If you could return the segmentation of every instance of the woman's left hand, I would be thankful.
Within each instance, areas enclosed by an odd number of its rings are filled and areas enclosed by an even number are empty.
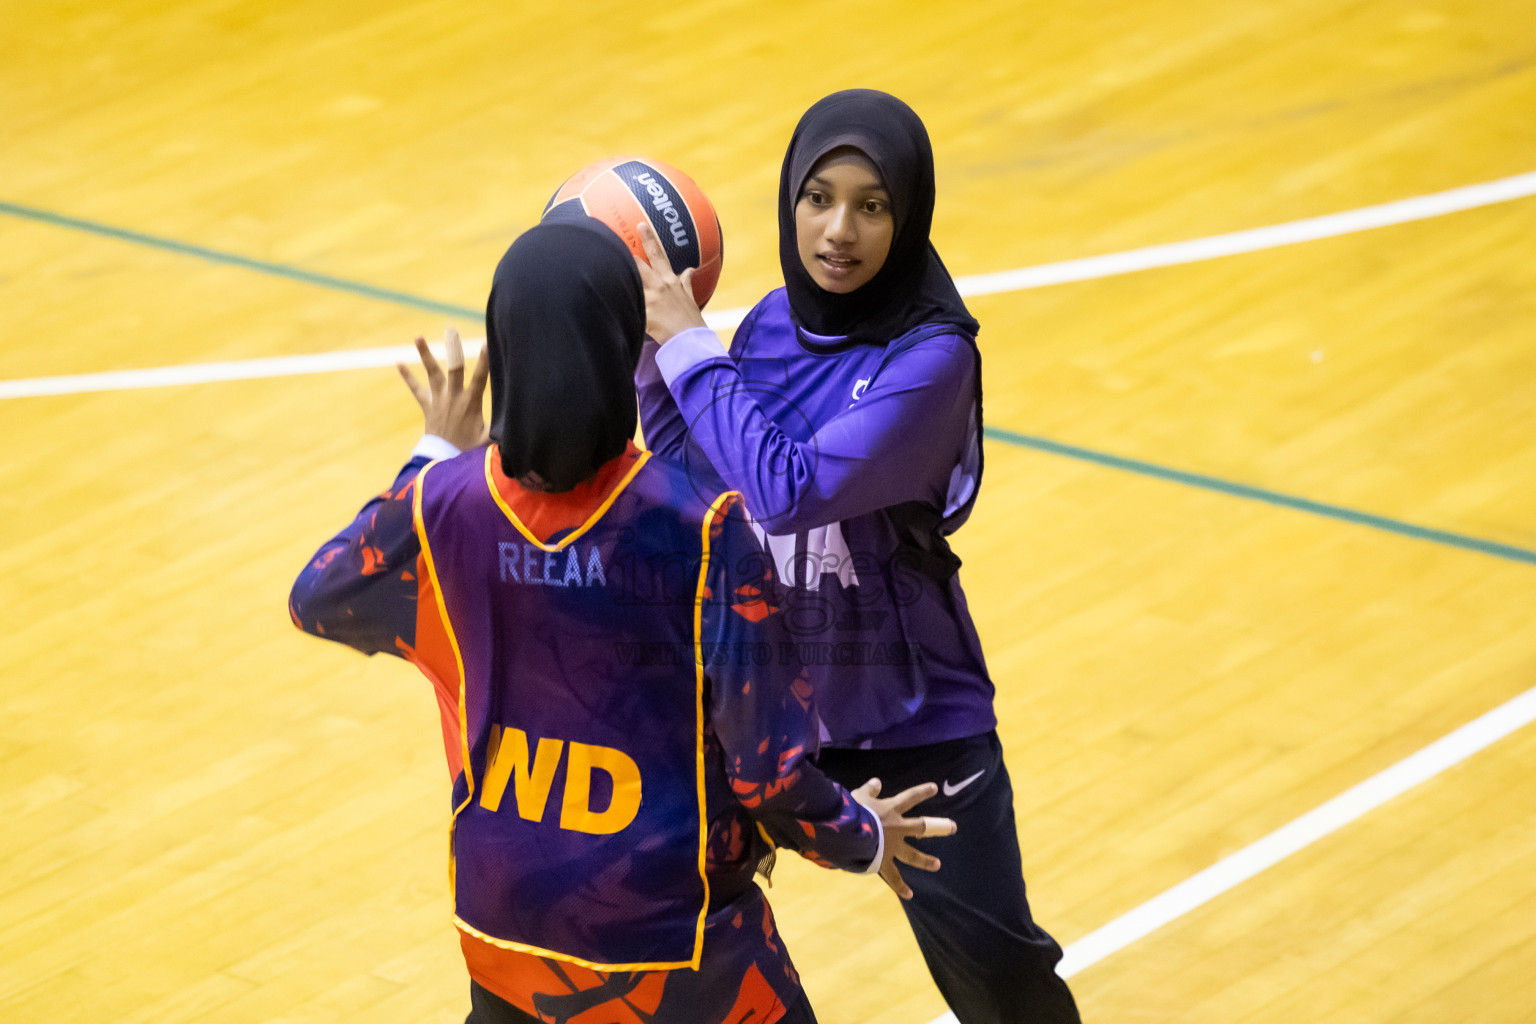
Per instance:
[[[675,335],[693,327],[706,326],[703,316],[694,298],[691,284],[694,272],[693,268],[685,269],[681,275],[674,274],[661,242],[650,222],[643,219],[636,227],[649,262],[635,257],[644,289],[647,317],[646,333],[659,343],[664,343]]]

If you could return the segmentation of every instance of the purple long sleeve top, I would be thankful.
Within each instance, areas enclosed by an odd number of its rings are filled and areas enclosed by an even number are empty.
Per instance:
[[[807,335],[793,324],[783,289],[772,292],[742,321],[729,354],[708,327],[685,331],[659,347],[649,343],[636,375],[642,424],[648,447],[684,461],[701,491],[722,484],[743,494],[759,535],[796,595],[788,619],[803,661],[813,668],[827,745],[889,748],[920,745],[984,733],[995,727],[993,688],[948,545],[941,540],[967,517],[980,477],[978,360],[973,340],[952,327],[927,325],[880,346]]]

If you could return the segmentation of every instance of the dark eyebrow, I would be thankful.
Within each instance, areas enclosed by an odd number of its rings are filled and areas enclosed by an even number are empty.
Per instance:
[[[805,189],[814,185],[824,188],[830,188],[832,184],[819,175],[808,178],[802,188],[802,193]],[[860,191],[867,193],[880,192],[889,195],[888,189],[884,186],[880,184],[864,187]]]

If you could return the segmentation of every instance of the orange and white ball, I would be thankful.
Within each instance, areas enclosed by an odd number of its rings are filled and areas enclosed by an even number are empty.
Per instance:
[[[642,217],[649,220],[661,241],[675,274],[694,267],[692,286],[695,299],[701,308],[708,302],[718,282],[723,256],[721,228],[712,204],[691,178],[665,163],[636,157],[620,157],[592,163],[565,180],[546,206],[542,218],[546,220],[583,215],[597,219],[613,229],[637,257],[646,258],[636,228]]]

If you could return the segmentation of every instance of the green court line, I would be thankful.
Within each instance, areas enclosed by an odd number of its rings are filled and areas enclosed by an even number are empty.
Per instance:
[[[1368,527],[1399,535],[1523,563],[1536,565],[1536,551],[1421,526],[1406,522],[1192,472],[1174,469],[1151,463],[993,427],[984,427],[984,434],[988,439],[1238,498],[1257,501],[1288,509]]]
[[[1403,536],[1528,564],[1536,564],[1536,551],[1452,533],[1294,496],[993,427],[983,429],[987,439],[1204,490],[1364,526]],[[0,200],[0,212],[54,226],[68,228],[286,279],[433,312],[479,319],[483,311],[278,264]]]
[[[282,278],[431,312],[480,319],[484,310],[455,305],[281,264],[258,260],[201,246],[74,217],[51,211],[0,201],[0,212],[52,226],[68,228],[96,235]]]

